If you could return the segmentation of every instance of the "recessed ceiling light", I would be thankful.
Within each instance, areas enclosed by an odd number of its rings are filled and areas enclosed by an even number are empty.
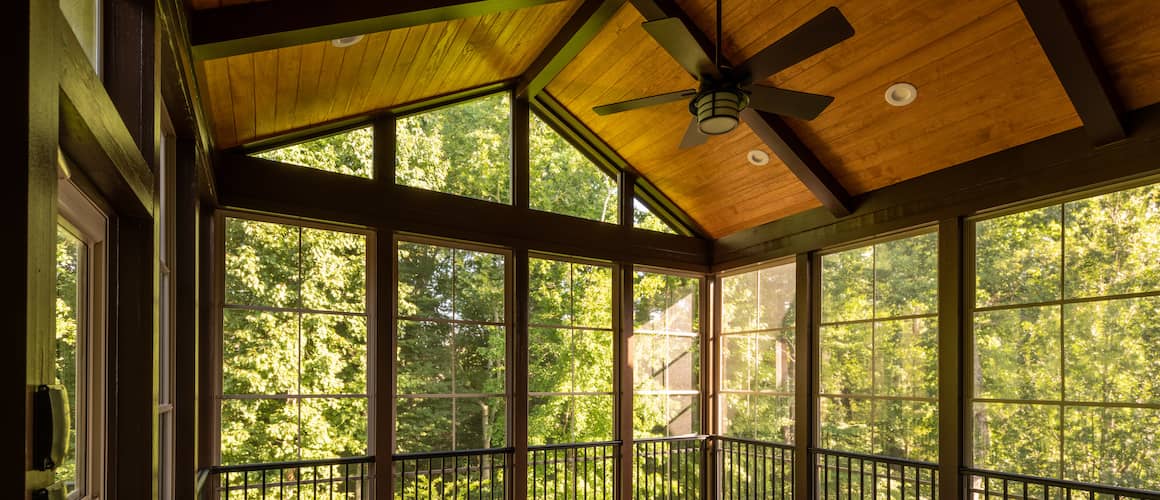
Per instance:
[[[900,82],[892,85],[885,91],[885,101],[891,105],[899,107],[909,105],[917,98],[918,92],[917,88],[913,85],[909,83]]]
[[[332,40],[332,44],[336,47],[341,48],[349,47],[354,45],[360,42],[364,37],[364,35],[353,35],[355,36],[350,36],[336,39]]]
[[[747,154],[747,160],[752,164],[758,166],[762,166],[768,164],[770,158],[768,154],[764,151],[754,149],[756,150],[750,150]]]

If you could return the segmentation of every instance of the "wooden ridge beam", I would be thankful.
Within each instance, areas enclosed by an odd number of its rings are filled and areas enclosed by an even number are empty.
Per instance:
[[[562,0],[399,0],[387,1],[331,0],[324,2],[313,0],[277,0],[193,11],[191,19],[191,40],[193,53],[196,59],[211,59],[409,27],[477,16],[553,3]]]
[[[1080,16],[1070,0],[1019,0],[1019,5],[1080,118],[1092,143],[1098,146],[1124,139],[1126,134],[1120,115],[1121,107],[1090,39],[1082,28]]]
[[[586,0],[578,9],[522,75],[516,89],[517,96],[532,98],[545,88],[583,49],[609,21],[624,4],[626,0]]]
[[[782,119],[774,115],[746,108],[741,117],[772,151],[830,212],[839,217],[849,215],[854,209],[853,199],[835,178]],[[715,46],[679,6],[670,0],[631,0],[633,4],[649,22],[672,17],[680,19],[693,35],[701,49],[707,54],[716,54]],[[722,54],[722,63],[729,66],[735,66]]]

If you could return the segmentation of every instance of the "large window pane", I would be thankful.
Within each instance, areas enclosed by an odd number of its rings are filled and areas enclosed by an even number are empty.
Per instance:
[[[438,109],[400,118],[396,126],[396,183],[404,185],[500,203],[511,203],[511,106],[509,93],[505,92],[443,107]]]
[[[1160,297],[1142,298],[1072,304],[1065,307],[1066,401],[1146,403],[1160,405]]]
[[[634,282],[634,374],[635,394],[634,399],[635,433],[640,438],[700,433],[700,409],[698,404],[700,388],[700,280],[696,278],[637,271]]]
[[[364,127],[254,154],[260,158],[337,173],[366,178],[373,178],[373,131],[371,127]]]
[[[1065,272],[1067,297],[1088,297],[1160,290],[1160,246],[1160,183],[1125,191],[1121,191],[1065,204]]]
[[[398,244],[398,291],[395,364],[396,422],[396,452],[432,451],[500,447],[506,443],[508,314],[506,296],[507,257],[503,254],[400,240]]]
[[[821,298],[822,320],[819,330],[819,384],[820,437],[825,448],[932,462],[938,459],[938,326],[937,322],[938,282],[938,234],[928,232],[822,256]]]
[[[551,259],[533,258],[529,262],[530,282],[529,305],[533,326],[529,328],[529,378],[530,400],[528,413],[530,440],[533,444],[569,443],[610,440],[613,436],[614,335],[611,322],[611,302],[612,276],[610,267]]]
[[[226,303],[222,309],[221,368],[221,460],[227,464],[363,455],[368,449],[368,328],[366,312],[366,237],[358,234],[231,218],[226,218]]]
[[[1127,487],[1160,491],[1160,438],[1156,431],[1160,426],[1160,409],[1150,408],[1107,408],[1066,406],[1064,410],[1064,479],[1087,482],[1111,484]]]
[[[1016,473],[1050,477],[1058,476],[1060,468],[1060,408],[1052,405],[986,403],[975,403],[973,411],[974,461],[975,467]]]
[[[1060,297],[1061,247],[1061,206],[1052,206],[982,221],[976,223],[976,304],[981,307],[1017,303],[1030,303],[1052,300]]]
[[[530,208],[615,224],[618,219],[618,192],[616,180],[601,169],[537,116],[533,114],[530,118]]]

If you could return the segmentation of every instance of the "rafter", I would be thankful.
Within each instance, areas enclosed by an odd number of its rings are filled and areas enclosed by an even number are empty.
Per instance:
[[[1054,70],[1082,121],[1086,132],[1095,145],[1102,145],[1124,139],[1126,135],[1120,116],[1121,110],[1108,79],[1089,38],[1084,31],[1074,5],[1068,0],[1020,0],[1019,4]]]
[[[277,0],[194,11],[191,21],[191,39],[193,55],[198,59],[210,59],[310,43],[501,12],[557,2],[562,0],[401,0],[385,1],[331,0],[324,2],[313,0]]]
[[[534,97],[566,67],[609,21],[624,4],[626,0],[586,0],[527,69],[517,85],[517,96]]]
[[[842,217],[850,214],[854,207],[853,199],[849,194],[784,121],[774,115],[747,108],[741,116],[755,133],[807,188],[818,199],[836,216]],[[715,45],[696,26],[682,9],[670,0],[632,0],[632,4],[649,22],[670,18],[678,19],[685,25],[705,54],[716,54]],[[735,66],[722,55],[722,64]],[[700,75],[693,74],[695,79]]]

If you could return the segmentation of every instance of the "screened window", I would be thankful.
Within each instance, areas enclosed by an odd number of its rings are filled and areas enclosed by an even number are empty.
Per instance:
[[[634,432],[640,438],[697,434],[701,432],[700,384],[700,278],[637,271],[634,282]]]
[[[365,127],[253,154],[260,158],[337,173],[367,178],[373,178],[373,128]]]
[[[400,118],[396,123],[396,183],[414,187],[500,203],[511,203],[512,128],[510,93],[504,92]]]
[[[1160,211],[1160,185],[1152,185],[980,221],[975,224],[975,262],[973,415],[974,459],[976,467],[1160,491],[1160,370]]]
[[[819,386],[820,442],[823,448],[936,462],[938,454],[937,303],[937,233],[927,233],[822,256]]]
[[[533,114],[530,119],[530,206],[534,209],[616,224],[618,219],[617,210],[618,189],[616,180],[590,160],[542,120]]]
[[[638,198],[634,198],[633,227],[643,229],[659,232],[673,234],[678,234],[667,222],[653,212],[652,208],[643,202]]]
[[[530,260],[529,371],[529,444],[534,445],[607,441],[613,439],[613,409],[614,337],[612,315],[612,272],[609,266],[534,258]]]
[[[367,296],[366,291],[367,239],[364,235],[229,217],[225,221],[225,284],[223,314],[220,414],[221,463],[232,464],[327,458],[365,454],[367,450],[368,403]]]
[[[502,447],[506,445],[506,414],[509,394],[506,373],[509,315],[507,307],[507,257],[503,254],[400,240],[398,244],[398,288],[396,347],[396,451],[401,452],[437,451]]]
[[[793,443],[795,340],[795,265],[791,263],[761,269],[722,278],[721,387],[720,426],[723,435],[789,444]]]

